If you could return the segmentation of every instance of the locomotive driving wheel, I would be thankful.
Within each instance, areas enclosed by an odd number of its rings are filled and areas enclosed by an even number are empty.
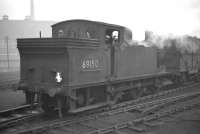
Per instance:
[[[138,95],[137,97],[137,93],[136,89],[132,89],[128,92],[132,100],[133,99],[137,99]]]
[[[84,94],[78,94],[77,97],[77,105],[80,106],[80,107],[85,105],[85,100],[86,102]]]
[[[46,94],[42,94],[41,97],[41,106],[45,113],[48,113],[46,114],[53,112],[54,110],[54,108],[51,104],[52,101],[51,100],[50,96]]]
[[[115,104],[116,104],[120,102],[121,101],[124,94],[124,92],[120,92],[116,93],[113,97],[113,101],[112,99],[114,105]]]
[[[30,91],[25,91],[26,103],[26,104],[30,104],[33,105],[34,103],[35,93]]]

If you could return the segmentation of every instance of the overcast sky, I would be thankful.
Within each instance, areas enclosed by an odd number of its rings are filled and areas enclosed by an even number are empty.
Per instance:
[[[35,12],[35,20],[48,20],[61,21],[71,19],[87,19],[97,21],[101,21],[125,26],[131,29],[133,33],[133,38],[139,40],[144,39],[144,30],[150,30],[158,34],[163,34],[186,35],[184,34],[194,35],[200,37],[200,0],[34,0]],[[30,15],[30,0],[0,0],[0,16],[7,14],[10,19],[24,19],[26,15]]]

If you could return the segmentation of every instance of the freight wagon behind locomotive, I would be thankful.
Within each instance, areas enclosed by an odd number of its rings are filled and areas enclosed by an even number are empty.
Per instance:
[[[140,45],[132,40],[132,34],[130,30],[122,26],[86,20],[69,20],[52,25],[52,38],[18,39],[18,48],[20,53],[21,65],[21,79],[18,89],[24,90],[27,95],[32,94],[40,94],[41,98],[42,108],[47,112],[58,107],[60,116],[61,116],[61,110],[67,108],[69,112],[74,113],[91,109],[125,100],[132,99],[139,97],[145,93],[150,92],[155,92],[167,83],[169,84],[173,81],[174,75],[158,68],[157,56],[157,48],[140,46]]]
[[[180,50],[182,49],[178,47],[178,45],[180,46],[175,39],[172,39],[170,45],[160,50],[158,54],[158,61],[160,66],[164,66],[166,71],[176,75],[178,81],[180,82],[184,82],[190,80],[197,80],[199,79],[200,63],[200,53],[196,50],[190,51],[186,49]],[[189,44],[190,46],[195,45],[193,44]],[[196,44],[196,45],[200,45],[200,44]]]

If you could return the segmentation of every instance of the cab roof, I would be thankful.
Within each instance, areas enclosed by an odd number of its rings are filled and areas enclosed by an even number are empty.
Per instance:
[[[101,25],[112,27],[123,28],[127,28],[125,27],[120,25],[112,24],[107,23],[98,21],[94,21],[82,19],[71,19],[73,20],[68,20],[59,22],[51,26],[53,27],[64,23],[73,22],[82,22],[91,23],[95,23]]]

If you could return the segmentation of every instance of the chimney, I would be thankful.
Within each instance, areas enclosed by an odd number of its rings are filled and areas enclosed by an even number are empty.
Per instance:
[[[145,41],[152,41],[153,37],[153,32],[151,31],[145,31]]]
[[[30,7],[30,14],[31,18],[30,16],[31,20],[32,20],[36,19],[34,17],[34,0],[31,0]]]
[[[9,20],[9,16],[7,15],[3,15],[2,20]]]

